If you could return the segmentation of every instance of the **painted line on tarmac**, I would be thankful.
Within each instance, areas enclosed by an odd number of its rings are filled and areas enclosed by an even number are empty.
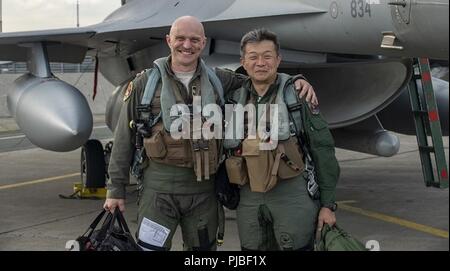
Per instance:
[[[371,211],[365,210],[361,208],[354,207],[347,204],[356,203],[356,201],[349,201],[341,201],[336,203],[340,204],[338,208],[347,211],[365,216],[390,223],[399,225],[408,228],[418,231],[424,232],[432,235],[444,238],[449,239],[449,232],[447,231],[428,226],[403,219],[383,214]]]
[[[6,185],[0,186],[0,191],[24,186],[42,183],[53,181],[61,180],[66,178],[78,176],[81,174],[79,173],[73,173],[71,174],[70,174],[59,176],[52,177],[34,180],[26,182],[24,182],[13,184]]]
[[[1,136],[0,140],[7,140],[12,139],[25,138],[25,135],[19,135],[17,136],[2,137]]]
[[[17,135],[17,136],[1,137],[0,136],[0,140],[4,140],[15,139],[24,138],[27,136],[23,135]],[[108,126],[104,125],[100,125],[102,126],[94,126],[93,129],[97,129],[108,128]]]

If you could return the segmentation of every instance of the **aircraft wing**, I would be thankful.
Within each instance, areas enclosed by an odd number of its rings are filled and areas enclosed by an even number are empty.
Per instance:
[[[104,22],[92,26],[77,28],[69,28],[52,30],[5,33],[0,33],[0,60],[9,61],[26,61],[28,56],[22,44],[41,42],[46,42],[50,61],[57,62],[69,62],[77,63],[82,61],[87,51],[91,50],[95,54],[112,55],[117,53],[116,46],[120,44],[120,54],[128,54],[151,45],[165,37],[173,20],[186,13],[174,12],[174,1],[151,2],[156,7],[149,13],[148,9],[137,8],[142,5],[147,5],[149,1],[141,0],[139,1],[132,1],[106,18]],[[255,8],[254,1],[247,0],[239,1],[239,6],[232,3],[236,1],[225,0],[211,5],[205,5],[204,1],[187,1],[190,9],[202,15],[196,15],[205,22],[206,27],[213,23],[220,23],[230,20],[242,20],[262,17],[301,14],[322,13],[326,10],[303,4],[298,1],[281,1],[275,10],[268,0],[262,0]],[[180,10],[185,3],[180,3],[176,8]]]
[[[36,31],[24,32],[8,33],[0,34],[0,60],[17,61],[24,61],[28,60],[27,48],[23,45],[30,43],[36,43],[43,42],[47,43],[48,52],[50,61],[58,62],[79,63],[83,61],[88,47],[88,39],[95,35],[95,31],[88,29],[62,29],[60,30]]]
[[[201,0],[188,0],[184,1],[170,0],[132,0],[108,16],[103,22],[88,27],[56,30],[12,33],[0,34],[0,60],[24,61],[27,57],[24,50],[20,45],[25,42],[50,42],[52,46],[48,46],[50,61],[73,62],[82,58],[83,49],[93,55],[106,56],[125,56],[161,42],[167,33],[170,25],[177,17],[188,14],[194,15],[204,22],[207,35],[210,39],[219,39],[238,43],[243,34],[252,29],[262,26],[278,33],[284,48],[299,51],[327,53],[374,55],[382,55],[400,57],[423,56],[440,59],[448,59],[448,1],[442,0],[417,2],[413,1],[404,1],[404,5],[395,5],[386,0],[370,1],[357,1],[360,5],[354,6],[351,0],[338,1],[292,0],[275,1],[269,0],[261,0],[256,4],[251,0],[225,0],[212,2]]]

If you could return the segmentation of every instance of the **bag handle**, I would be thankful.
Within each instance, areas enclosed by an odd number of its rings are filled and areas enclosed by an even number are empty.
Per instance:
[[[125,220],[121,211],[120,210],[116,210],[112,215],[112,217],[109,223],[108,227],[104,227],[107,228],[108,232],[112,232],[114,228],[114,227],[116,220],[118,225],[124,232],[129,233],[131,233],[130,232],[129,228]]]
[[[332,226],[331,226],[328,224],[324,224],[324,225],[321,231],[320,236],[319,242],[325,240],[325,236],[328,232],[332,230],[336,230],[339,234],[339,236],[348,236],[348,234],[343,230],[335,224]]]
[[[118,211],[120,212],[117,212],[116,219],[117,220],[119,225],[122,229],[123,230],[125,231],[123,232],[130,233],[130,231],[125,219],[122,213],[122,212]]]
[[[106,233],[110,227],[111,223],[113,220],[113,216],[109,211],[105,219],[104,220],[102,225],[98,232],[98,236],[102,238],[106,235]]]
[[[82,236],[86,236],[84,235],[88,234],[87,237],[90,238],[93,232],[103,217],[106,211],[107,210],[102,209],[102,210],[98,216],[97,214],[97,216],[86,231]]]
[[[320,231],[316,229],[315,237],[314,239],[315,247],[318,247],[320,243],[324,242],[326,234],[334,228],[338,230],[341,235],[341,231],[342,232],[340,228],[338,228],[336,224],[334,226],[330,226],[329,224],[324,223],[324,224],[321,230]]]

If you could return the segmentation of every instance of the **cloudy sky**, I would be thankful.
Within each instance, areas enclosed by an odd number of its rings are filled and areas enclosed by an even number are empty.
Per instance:
[[[76,27],[76,6],[77,0],[2,0],[3,5],[2,10],[3,32],[23,31],[61,28],[70,27]],[[120,6],[120,0],[79,0],[80,6],[80,26],[84,26],[100,22],[109,14]]]

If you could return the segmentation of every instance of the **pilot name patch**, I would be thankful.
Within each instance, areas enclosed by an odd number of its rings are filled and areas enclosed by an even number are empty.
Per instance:
[[[133,90],[133,82],[131,82],[129,83],[124,95],[123,101],[127,101],[131,95],[131,94]]]

